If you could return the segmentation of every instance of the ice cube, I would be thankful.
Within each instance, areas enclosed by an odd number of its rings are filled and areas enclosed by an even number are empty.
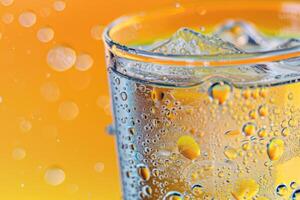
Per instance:
[[[252,24],[243,21],[229,20],[223,24],[218,27],[215,32],[215,35],[226,41],[231,43],[244,50],[255,50],[263,48],[264,49],[269,47],[270,49],[270,45],[267,39],[260,34]]]
[[[215,36],[209,36],[199,33],[187,28],[182,28],[177,31],[171,38],[166,41],[162,42],[152,49],[152,51],[164,54],[183,55],[212,55],[233,54],[242,53],[242,51],[229,42],[225,42],[221,39]]]

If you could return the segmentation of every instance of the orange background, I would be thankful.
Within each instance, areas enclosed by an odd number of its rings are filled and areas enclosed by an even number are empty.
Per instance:
[[[104,199],[108,200],[121,199],[121,194],[116,151],[114,137],[108,135],[105,131],[105,127],[111,123],[111,117],[108,111],[108,90],[102,41],[95,40],[91,35],[91,28],[96,25],[104,26],[121,15],[169,4],[175,6],[175,1],[171,0],[150,1],[146,0],[66,0],[66,7],[62,12],[58,12],[53,9],[54,0],[14,0],[13,4],[9,6],[0,5],[0,32],[2,36],[0,40],[0,96],[2,100],[0,104],[0,199],[13,200],[39,200],[54,199],[58,200],[79,199]],[[74,68],[64,72],[57,72],[48,66],[46,61],[47,53],[53,46],[65,44],[73,48],[77,53],[85,52],[91,55],[94,61],[93,66],[87,71],[79,71]],[[59,104],[66,101],[71,101],[77,104],[79,108],[79,114],[74,120],[66,121],[60,119],[58,113]],[[65,171],[65,181],[56,187],[46,183],[44,176],[47,169],[53,166],[57,166]],[[54,83],[58,87],[60,92],[59,99],[54,102],[47,102],[40,92],[42,85],[49,82]],[[28,10],[33,11],[37,17],[36,23],[33,27],[27,28],[22,27],[18,20],[20,13]],[[36,36],[38,29],[45,26],[51,26],[55,33],[54,39],[48,43],[41,43]],[[26,153],[25,159],[15,160],[12,154],[16,148],[22,148]],[[7,24],[3,22],[3,16],[8,13],[14,16],[13,22]],[[104,169],[100,172],[94,169],[95,163],[104,163]]]
[[[62,200],[101,199],[110,200],[121,199],[121,193],[116,151],[114,137],[108,135],[105,131],[106,126],[111,123],[111,115],[108,110],[109,99],[104,57],[104,48],[102,41],[96,40],[91,36],[91,28],[96,25],[103,27],[116,18],[125,14],[168,5],[174,6],[183,1],[165,0],[65,0],[67,6],[62,12],[58,12],[53,9],[54,0],[14,0],[13,4],[9,6],[0,5],[0,110],[0,199],[11,200],[44,200],[51,199]],[[60,44],[71,46],[77,53],[85,52],[91,55],[94,61],[93,65],[89,70],[82,72],[73,68],[64,72],[57,72],[48,66],[46,59],[48,50]],[[67,121],[61,120],[58,113],[59,105],[66,101],[72,101],[79,107],[79,115],[73,120]],[[54,165],[65,171],[65,181],[57,186],[50,185],[44,180],[45,172]],[[58,86],[60,93],[59,98],[53,102],[46,101],[40,91],[42,86],[48,82]],[[28,10],[33,11],[37,17],[37,22],[33,27],[27,28],[22,27],[18,21],[19,14]],[[55,33],[54,39],[48,43],[43,43],[38,40],[36,34],[40,27],[51,26]],[[23,159],[16,160],[13,153],[16,148],[21,148],[27,153]],[[15,17],[10,24],[3,23],[3,16],[8,13]],[[101,163],[105,166],[103,170],[95,170],[96,163]]]

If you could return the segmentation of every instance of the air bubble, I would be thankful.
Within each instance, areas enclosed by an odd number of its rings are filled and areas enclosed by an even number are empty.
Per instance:
[[[60,72],[65,71],[69,69],[75,64],[76,60],[76,54],[74,50],[68,47],[62,46],[58,46],[49,50],[48,54],[47,55],[47,64],[55,70]]]
[[[41,94],[44,98],[46,101],[50,102],[54,102],[58,100],[60,96],[60,90],[57,84],[55,83],[49,82],[47,82],[43,84],[40,89]]]
[[[0,1],[3,6],[9,6],[13,4],[14,0],[2,0]]]
[[[77,117],[79,113],[79,109],[76,103],[69,101],[64,101],[66,102],[62,102],[59,106],[58,113],[61,119],[64,120],[73,120]]]
[[[43,27],[45,28],[40,28],[37,33],[37,37],[40,42],[47,43],[51,41],[54,37],[54,30],[52,28],[48,27]]]
[[[66,3],[64,1],[58,0],[54,2],[53,5],[54,10],[60,12],[64,10],[66,6]]]
[[[76,59],[75,66],[76,69],[80,71],[85,71],[89,70],[92,66],[94,62],[93,58],[88,54],[79,54]]]
[[[3,23],[7,24],[11,24],[12,23],[14,19],[14,15],[10,13],[5,13],[2,15],[2,19]]]
[[[100,25],[96,25],[92,27],[91,30],[91,35],[93,39],[98,40],[102,40],[102,36],[104,28],[105,27]]]
[[[36,14],[30,11],[26,11],[22,13],[21,13],[19,17],[19,22],[21,26],[28,28],[33,26],[36,22]]]
[[[57,186],[63,183],[65,179],[65,174],[64,170],[63,170],[60,168],[56,167],[52,167],[52,168],[47,169],[45,175],[44,174],[44,179],[46,183],[53,186]]]
[[[29,132],[32,128],[32,125],[30,121],[26,119],[22,119],[20,122],[19,126],[21,131],[25,133]]]
[[[12,156],[14,160],[23,160],[26,156],[26,151],[22,148],[15,148],[14,150],[13,148],[12,155]]]
[[[94,167],[95,171],[99,173],[103,172],[104,168],[104,164],[100,162],[99,162],[97,163],[96,163]]]

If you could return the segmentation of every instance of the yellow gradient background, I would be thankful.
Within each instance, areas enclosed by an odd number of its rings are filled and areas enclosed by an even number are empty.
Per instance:
[[[0,103],[0,200],[84,200],[88,199],[107,200],[114,200],[121,199],[121,193],[116,150],[114,137],[108,135],[105,131],[106,126],[112,122],[111,115],[108,111],[108,88],[104,57],[104,47],[101,41],[93,39],[91,35],[91,28],[96,25],[105,26],[114,19],[125,14],[168,5],[175,6],[176,2],[183,2],[171,0],[65,0],[66,7],[62,12],[58,12],[53,9],[54,0],[15,0],[11,6],[0,6]],[[47,53],[53,47],[61,44],[71,46],[77,53],[85,52],[92,56],[94,63],[90,70],[82,72],[73,68],[65,72],[57,72],[48,66],[46,61]],[[79,108],[79,114],[74,120],[68,121],[61,120],[58,113],[59,105],[66,101],[71,101],[77,104]],[[65,180],[60,186],[52,186],[46,183],[44,176],[47,169],[54,166],[64,169],[65,175]],[[41,86],[48,82],[56,84],[60,92],[59,99],[54,102],[47,102],[41,93]],[[22,27],[18,20],[20,13],[29,10],[37,14],[37,22],[33,27],[27,28]],[[40,28],[47,26],[52,27],[55,33],[54,39],[48,43],[42,43],[37,38],[37,32]],[[26,150],[26,157],[21,160],[14,159],[13,152],[17,147]],[[8,13],[14,16],[13,22],[9,24],[3,23],[3,17]],[[95,170],[96,163],[102,163],[104,167],[103,171]],[[218,0],[218,4],[224,2]],[[31,126],[25,130],[26,126]]]

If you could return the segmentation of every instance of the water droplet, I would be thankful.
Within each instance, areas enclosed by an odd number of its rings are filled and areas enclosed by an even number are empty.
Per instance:
[[[230,96],[232,89],[232,88],[228,83],[224,83],[223,82],[219,83],[216,83],[211,86],[209,90],[209,93],[212,98],[218,100],[218,101],[220,104],[224,104],[225,102]]]
[[[268,108],[265,106],[261,106],[258,111],[260,115],[260,116],[265,117],[268,115]]]
[[[3,6],[9,6],[13,4],[14,0],[2,0],[0,1]]]
[[[289,93],[288,95],[288,99],[291,100],[293,100],[294,96],[294,94],[293,93]]]
[[[292,195],[292,200],[299,200],[300,198],[300,189],[296,190],[295,190]]]
[[[258,197],[257,200],[269,200],[269,198],[263,197]]]
[[[32,125],[30,121],[25,119],[21,119],[19,126],[21,131],[25,133],[29,132],[32,128]]]
[[[79,109],[76,103],[68,101],[64,102],[63,102],[59,105],[59,109],[58,111],[59,115],[62,120],[73,120],[77,117],[79,113]]]
[[[260,96],[264,98],[267,97],[267,90],[264,88],[263,87],[260,91]]]
[[[293,180],[290,184],[290,188],[292,189],[296,189],[298,186],[298,184],[294,181]]]
[[[63,170],[60,168],[56,167],[52,167],[52,168],[47,169],[45,174],[44,176],[44,180],[45,180],[47,184],[54,186],[57,186],[63,183],[65,179],[65,174],[64,170]]]
[[[234,191],[232,191],[232,193],[233,197],[237,200],[248,199],[246,200],[251,199],[258,193],[259,189],[259,185],[256,182],[255,180],[251,179],[244,179],[237,181]]]
[[[13,148],[12,155],[12,156],[14,160],[23,160],[26,156],[26,151],[22,148],[15,148],[14,150]]]
[[[99,173],[103,172],[104,168],[104,164],[100,162],[99,162],[97,163],[96,163],[94,167],[95,171]]]
[[[19,17],[19,22],[21,26],[28,28],[33,26],[36,22],[36,14],[30,11],[26,11],[22,13],[21,13]]]
[[[244,131],[245,136],[251,136],[255,134],[256,132],[256,128],[255,124],[251,123],[246,123],[248,124],[245,124],[243,128],[243,133]]]
[[[121,92],[120,95],[122,100],[125,101],[126,101],[128,97],[127,98],[127,93],[125,92]]]
[[[247,142],[243,144],[242,145],[242,149],[245,151],[249,151],[251,148],[251,143]]]
[[[194,184],[192,187],[192,191],[194,195],[198,197],[202,195],[203,195],[204,191],[203,192],[204,189],[202,185],[198,184]]]
[[[286,137],[290,135],[290,131],[289,128],[284,128],[281,133],[282,133],[282,136]]]
[[[296,127],[298,124],[298,120],[297,120],[293,118],[291,119],[290,119],[288,123],[290,127]]]
[[[49,51],[47,55],[47,61],[48,65],[54,69],[54,70],[62,72],[63,71],[65,71],[69,69],[75,64],[76,60],[76,54],[74,50],[68,47],[62,46],[58,46],[49,50]]]
[[[137,166],[138,173],[141,178],[146,181],[147,181],[149,180],[151,175],[149,174],[151,173],[148,167],[142,164],[141,164]]]
[[[238,154],[237,150],[233,148],[229,147],[224,150],[224,155],[230,160],[235,160],[237,158]]]
[[[168,192],[164,197],[163,200],[183,200],[183,197],[181,193],[174,191],[170,191],[172,192]]]
[[[199,155],[200,157],[200,148],[196,141],[195,141],[193,137],[185,135],[180,137],[177,142],[178,151],[185,157],[191,160],[195,160]]]
[[[64,1],[58,0],[54,2],[53,5],[54,10],[58,11],[59,12],[63,11],[65,9],[66,5],[66,3]]]
[[[280,196],[286,196],[288,193],[288,189],[286,185],[285,184],[281,184],[277,186],[276,190],[276,194]]]
[[[60,96],[60,90],[57,84],[52,82],[47,82],[43,84],[40,89],[41,94],[45,99],[45,100],[50,102],[54,102],[58,100]]]
[[[96,25],[92,27],[91,30],[91,36],[96,40],[102,40],[102,36],[104,28],[105,27],[100,25]]]
[[[225,135],[230,136],[237,136],[241,134],[240,130],[230,130],[226,132],[225,131]]]
[[[249,89],[245,89],[242,93],[242,95],[245,99],[249,99],[251,96],[251,91]]]
[[[2,15],[2,19],[3,23],[7,24],[11,24],[12,23],[14,19],[14,15],[10,13],[5,13]]]
[[[253,111],[250,111],[249,116],[251,119],[257,119],[257,114],[255,110],[251,110]]]
[[[79,54],[77,57],[75,64],[75,68],[79,70],[80,71],[85,71],[89,70],[92,66],[94,62],[93,58],[88,54]]]
[[[54,30],[52,28],[48,27],[43,27],[45,28],[40,28],[37,33],[37,37],[40,42],[46,43],[51,41],[54,37]]]
[[[258,133],[258,136],[261,138],[263,138],[267,136],[268,135],[266,130],[264,129],[260,129]]]
[[[221,178],[223,178],[225,174],[223,173],[225,172],[221,171],[218,173],[218,177]]]
[[[280,159],[284,152],[285,147],[284,146],[284,142],[283,140],[274,138],[274,139],[271,140],[267,146],[267,152],[270,159],[270,160],[275,161]]]
[[[255,99],[257,99],[259,96],[259,91],[260,90],[256,89],[252,91],[251,96]]]
[[[152,188],[149,186],[147,185],[143,187],[142,190],[143,194],[148,197],[150,197],[152,194]]]
[[[164,99],[165,95],[164,91],[163,91],[158,88],[153,88],[151,92],[151,99],[154,101],[162,101]]]

